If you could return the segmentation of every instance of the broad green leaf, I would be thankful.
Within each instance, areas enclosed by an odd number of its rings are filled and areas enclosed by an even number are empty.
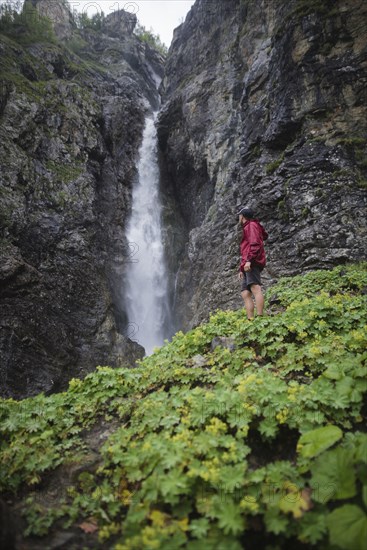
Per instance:
[[[276,418],[274,416],[265,419],[260,422],[259,427],[259,432],[263,435],[268,438],[272,438],[275,436],[279,429]]]
[[[187,476],[181,474],[179,471],[171,470],[167,475],[163,476],[159,483],[161,492],[167,503],[168,502],[177,502],[178,499],[178,495],[186,494],[189,489],[189,481]]]
[[[333,425],[328,425],[328,426],[317,428],[311,431],[304,433],[300,438],[297,444],[297,451],[303,458],[311,458],[317,456],[343,437],[343,433],[341,429]]]
[[[209,528],[209,520],[206,518],[199,518],[201,519],[196,519],[191,521],[190,524],[190,531],[195,538],[201,539],[205,537]]]
[[[360,507],[355,505],[347,504],[334,510],[327,518],[327,524],[329,531],[330,543],[344,550],[366,550],[367,538],[367,517]]]
[[[289,526],[289,520],[287,516],[281,515],[278,509],[274,508],[270,508],[265,512],[264,517],[266,527],[267,531],[269,531],[275,534],[286,533]]]
[[[343,376],[344,375],[342,366],[341,365],[337,365],[331,364],[323,374],[324,377],[335,380],[340,380]]]
[[[310,511],[302,517],[299,521],[300,533],[298,537],[301,542],[314,544],[322,539],[325,535],[327,531],[326,520],[325,514],[312,511]]]
[[[350,498],[356,495],[356,479],[354,467],[353,451],[349,449],[340,448],[325,452],[322,456],[318,457],[311,468],[312,477],[311,482],[311,486],[313,490],[312,496],[313,500],[323,503],[327,502],[332,499],[343,499]]]
[[[240,490],[244,483],[244,477],[247,465],[245,461],[237,465],[231,466],[222,466],[220,469],[220,478],[221,484],[225,489],[226,492],[232,492],[236,490]]]
[[[245,520],[240,508],[233,500],[225,497],[222,500],[219,507],[216,512],[216,516],[218,520],[218,524],[225,534],[231,534],[236,535],[240,533],[244,530],[245,526]]]
[[[357,436],[357,447],[355,455],[357,461],[360,461],[366,464],[367,462],[367,434],[363,433],[359,433]]]

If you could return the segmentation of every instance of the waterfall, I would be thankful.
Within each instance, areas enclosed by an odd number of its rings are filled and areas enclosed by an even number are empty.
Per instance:
[[[136,339],[145,349],[147,356],[151,353],[154,347],[162,345],[168,336],[169,314],[167,272],[165,265],[161,219],[162,207],[159,190],[159,173],[157,157],[157,139],[155,123],[155,116],[146,118],[142,143],[139,154],[138,179],[133,189],[132,196],[132,211],[127,227],[127,238],[130,248],[134,249],[135,253],[130,259],[126,275],[126,287],[125,298],[127,310],[128,323],[136,327]]]

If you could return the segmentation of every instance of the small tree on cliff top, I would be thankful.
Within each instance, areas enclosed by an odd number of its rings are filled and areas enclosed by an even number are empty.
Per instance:
[[[139,38],[144,42],[148,43],[153,49],[155,49],[164,56],[166,56],[168,52],[167,46],[163,43],[159,35],[154,33],[153,29],[147,30],[142,24],[138,23],[134,31],[135,35]]]
[[[31,3],[24,3],[22,10],[21,8],[22,4],[19,0],[15,2],[3,2],[0,6],[0,33],[5,35],[21,44],[25,45],[36,42],[45,42],[54,43],[56,39],[50,19],[41,15]]]

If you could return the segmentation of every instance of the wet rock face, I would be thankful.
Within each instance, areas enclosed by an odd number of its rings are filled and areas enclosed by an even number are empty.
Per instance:
[[[366,258],[366,117],[367,5],[361,0],[345,0],[318,2],[263,0],[259,2],[230,0],[225,3],[197,0],[183,24],[176,30],[167,60],[165,76],[162,85],[163,105],[159,122],[159,142],[166,189],[176,200],[176,217],[186,236],[172,243],[170,256],[176,272],[175,312],[180,327],[187,328],[198,323],[217,307],[242,307],[237,278],[240,233],[235,215],[238,206],[244,204],[253,208],[270,234],[267,242],[268,268],[264,273],[265,283],[279,276]]]
[[[125,238],[125,224],[131,205],[131,192],[146,110],[155,106],[158,101],[152,70],[162,73],[162,58],[132,35],[132,24],[124,30],[125,14],[119,11],[112,21],[121,29],[121,36],[115,37],[114,26],[109,36],[111,14],[106,20],[103,34],[88,30],[68,44],[68,50],[60,44],[48,45],[37,43],[24,47],[0,36],[0,63],[4,84],[0,90],[0,152],[1,164],[0,249],[1,355],[0,378],[1,395],[19,398],[43,391],[51,392],[63,389],[71,377],[84,375],[98,365],[131,366],[144,350],[131,340],[122,298],[124,274],[132,253]]]

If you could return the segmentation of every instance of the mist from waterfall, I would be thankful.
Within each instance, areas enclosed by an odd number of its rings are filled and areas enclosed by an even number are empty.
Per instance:
[[[132,196],[132,211],[127,227],[126,234],[130,249],[134,251],[126,273],[125,298],[129,325],[135,327],[134,339],[145,348],[146,355],[151,354],[154,347],[159,347],[164,343],[164,339],[169,337],[169,312],[167,271],[165,265],[161,218],[162,208],[159,189],[159,172],[157,156],[157,139],[154,115],[146,118],[142,143],[139,154],[138,179],[133,189]]]

